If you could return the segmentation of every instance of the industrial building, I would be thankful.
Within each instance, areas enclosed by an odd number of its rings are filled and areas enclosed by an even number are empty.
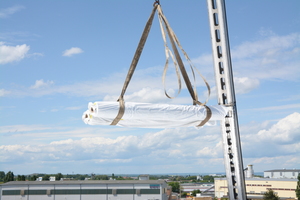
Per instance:
[[[290,178],[297,179],[297,178],[300,173],[300,169],[277,169],[273,170],[270,170],[264,171],[264,177],[267,178]]]
[[[205,184],[189,183],[183,183],[179,185],[181,186],[181,192],[185,192],[190,193],[195,190],[200,190],[201,193],[207,195],[214,197],[214,186],[213,182],[212,184],[203,183]]]
[[[167,200],[167,183],[162,180],[123,180],[121,181],[111,180],[105,181],[14,181],[5,183],[0,185],[0,191],[1,193],[0,200],[14,200],[12,199],[28,200],[92,200],[96,199],[101,200],[120,200],[118,199],[127,200]]]
[[[245,181],[247,198],[253,200],[259,199],[263,199],[263,197],[264,193],[271,189],[279,196],[281,200],[290,199],[296,199],[295,189],[296,189],[298,179],[285,179],[263,178],[246,178]],[[228,190],[227,182],[226,178],[216,178],[214,179],[215,187],[215,196],[219,198],[226,196],[227,196]]]

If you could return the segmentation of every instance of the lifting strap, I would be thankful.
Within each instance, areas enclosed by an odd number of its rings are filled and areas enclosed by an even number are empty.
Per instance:
[[[210,109],[206,104],[210,95],[210,87],[208,83],[202,74],[198,71],[196,67],[194,67],[190,59],[187,54],[183,49],[178,39],[169,24],[161,9],[160,5],[157,7],[160,24],[162,34],[165,45],[166,58],[166,62],[164,70],[163,79],[163,83],[165,82],[165,78],[168,66],[168,64],[169,54],[170,54],[173,60],[175,67],[178,79],[179,87],[178,93],[180,92],[181,88],[180,74],[179,76],[178,73],[178,65],[186,85],[191,96],[193,100],[193,105],[197,105],[204,106],[206,109],[206,118],[197,126],[203,126],[210,119],[212,114]],[[198,95],[197,94],[195,76],[194,69],[196,70],[201,77],[205,83],[208,91],[208,96],[205,102],[201,103],[198,99]],[[194,83],[194,88],[192,85],[189,78],[179,53],[177,49],[176,45],[180,48],[186,59],[189,63],[193,75]],[[175,60],[171,50],[167,47],[166,39],[165,28],[167,32],[171,43],[174,54],[175,54],[176,60]],[[167,97],[172,98],[167,93],[165,88],[165,93]]]
[[[121,119],[124,114],[125,110],[124,94],[125,94],[127,87],[131,79],[138,62],[143,49],[149,33],[151,28],[154,16],[155,13],[158,5],[155,5],[154,3],[154,7],[148,20],[145,27],[141,37],[137,48],[128,72],[121,94],[118,100],[119,102],[120,108],[117,116],[113,121],[111,124],[112,125],[116,125]]]
[[[153,20],[156,10],[158,10],[158,16],[160,21],[160,25],[165,45],[166,61],[164,70],[163,75],[163,83],[165,83],[165,78],[168,66],[169,58],[169,54],[172,58],[173,62],[175,66],[179,86],[178,95],[181,89],[181,81],[178,66],[180,70],[189,92],[193,100],[193,105],[198,105],[206,107],[206,118],[197,126],[203,126],[210,119],[212,114],[210,108],[204,104],[208,103],[207,102],[210,94],[210,89],[209,85],[205,79],[201,74],[192,64],[188,56],[180,44],[175,34],[168,23],[166,17],[164,16],[158,1],[155,1],[153,10],[147,22],[140,40],[128,72],[121,94],[118,100],[119,104],[119,111],[116,117],[110,125],[116,125],[121,119],[125,112],[125,108],[124,95],[138,62],[152,25]],[[196,89],[196,83],[193,87],[190,81],[181,58],[176,46],[177,45],[181,50],[188,61],[190,65],[193,74],[194,82],[195,84],[195,77],[194,68],[198,72],[204,81],[207,87],[208,91],[208,95],[207,100],[203,103],[199,102]],[[166,40],[166,35],[164,30],[166,28],[175,56],[175,59],[171,50],[168,48]],[[167,93],[165,88],[165,93],[168,98],[173,98],[175,97],[170,97]],[[163,26],[164,23],[165,28]]]

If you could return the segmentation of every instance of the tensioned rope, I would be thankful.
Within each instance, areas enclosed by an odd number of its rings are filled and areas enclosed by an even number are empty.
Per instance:
[[[125,112],[125,108],[124,95],[136,67],[144,46],[151,28],[152,23],[156,9],[158,12],[158,16],[163,39],[165,47],[166,61],[163,74],[163,80],[165,95],[169,98],[175,98],[167,94],[165,87],[165,77],[167,72],[169,61],[169,57],[171,57],[175,66],[178,82],[179,87],[178,92],[176,96],[180,93],[181,87],[181,81],[180,74],[178,68],[179,68],[186,85],[191,96],[193,100],[193,105],[198,105],[206,107],[206,118],[197,126],[202,126],[210,119],[212,114],[210,108],[206,104],[208,100],[210,93],[210,87],[207,81],[192,63],[190,59],[186,53],[183,49],[179,41],[174,32],[171,28],[166,18],[163,13],[158,1],[155,1],[153,9],[144,29],[144,30],[137,48],[131,64],[120,96],[118,100],[120,106],[119,111],[116,117],[110,125],[116,125],[121,119]],[[194,70],[196,70],[206,84],[208,91],[208,96],[205,102],[201,103],[198,98],[196,87],[196,83],[195,74]],[[185,69],[184,65],[177,48],[176,45],[180,48],[186,59],[189,63],[193,75],[194,83],[194,88],[192,85]],[[165,29],[169,37],[175,57],[175,59],[172,51],[168,48]]]

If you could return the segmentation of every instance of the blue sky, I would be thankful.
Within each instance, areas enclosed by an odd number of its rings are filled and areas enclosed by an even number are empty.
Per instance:
[[[124,0],[102,1],[67,1],[5,0],[0,2],[0,99],[0,170],[12,171],[16,174],[45,173],[98,173],[102,174],[141,173],[201,173],[224,172],[223,156],[220,126],[196,128],[153,129],[127,128],[109,126],[89,126],[82,122],[81,115],[87,108],[88,102],[101,101],[116,101],[121,91],[132,58],[144,27],[152,9],[153,1]],[[226,7],[241,137],[244,165],[253,164],[256,172],[280,168],[300,168],[300,2],[296,0],[284,1],[272,0],[256,1],[227,1]],[[207,79],[212,88],[212,93],[208,105],[217,105],[206,1],[161,0],[162,9],[175,33],[194,64]],[[138,102],[182,104],[191,104],[191,100],[185,88],[176,99],[171,100],[164,96],[161,78],[165,61],[164,46],[156,16],[148,39],[135,73],[125,96],[125,101]],[[171,94],[176,92],[177,86],[174,71],[170,70],[167,79],[168,90]],[[206,89],[198,77],[198,89],[200,100],[206,99]]]

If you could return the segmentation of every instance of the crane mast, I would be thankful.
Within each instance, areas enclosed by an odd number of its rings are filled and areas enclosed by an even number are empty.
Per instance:
[[[244,173],[240,138],[238,121],[236,103],[234,86],[230,50],[225,6],[225,0],[207,0],[212,47],[213,56],[217,91],[218,103],[229,108],[229,112],[225,119],[221,121],[222,136],[225,168],[227,180],[229,200],[247,200],[246,193]]]

